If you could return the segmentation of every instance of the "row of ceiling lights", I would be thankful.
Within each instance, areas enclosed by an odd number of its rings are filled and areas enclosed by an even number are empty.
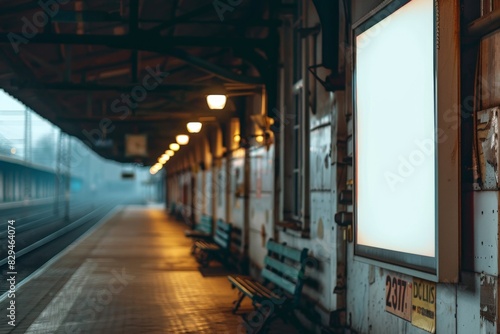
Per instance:
[[[171,157],[174,156],[175,152],[179,150],[181,146],[189,144],[189,136],[185,134],[180,134],[176,136],[176,142],[170,144],[168,149],[158,158],[158,162],[150,168],[150,172],[152,175],[156,174]],[[189,133],[197,133],[201,131],[202,126],[202,122],[189,122],[186,126]]]
[[[189,144],[189,136],[185,134],[180,134],[176,136],[176,143],[171,143],[168,150],[158,158],[158,162],[150,168],[150,173],[153,175],[160,171],[165,163],[179,150],[181,146]],[[227,95],[208,95],[206,99],[207,99],[207,103],[210,109],[215,110],[219,110],[223,109],[226,103],[227,99]],[[202,122],[189,122],[186,126],[189,133],[200,133],[202,126]]]

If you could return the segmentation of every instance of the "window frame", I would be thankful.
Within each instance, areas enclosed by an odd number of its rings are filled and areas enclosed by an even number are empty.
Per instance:
[[[305,70],[307,57],[304,39],[299,31],[303,25],[302,9],[304,1],[300,0],[296,2],[295,12],[290,26],[285,28],[291,30],[287,37],[284,59],[283,61],[288,64],[287,68],[292,73],[284,83],[285,100],[289,103],[288,107],[282,108],[292,111],[288,114],[282,109],[280,116],[283,133],[281,144],[282,153],[281,157],[282,189],[281,204],[282,208],[281,212],[284,223],[289,227],[293,225],[292,229],[305,231],[309,229],[309,167],[308,133],[309,129],[309,110],[307,105],[306,94],[307,83]],[[286,59],[287,51],[293,55],[291,60]]]

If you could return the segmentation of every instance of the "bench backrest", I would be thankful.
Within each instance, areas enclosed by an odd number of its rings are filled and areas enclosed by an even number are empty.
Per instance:
[[[232,226],[231,228],[230,249],[231,255],[236,259],[240,259],[240,256],[242,252],[242,241],[243,243],[242,236],[242,229],[236,226]]]
[[[199,224],[196,225],[195,229],[208,234],[211,235],[212,233],[213,226],[212,221],[212,217],[207,215],[202,215],[201,219]]]
[[[266,282],[271,282],[285,292],[293,297],[294,303],[298,304],[303,284],[308,249],[306,248],[301,250],[277,243],[273,240],[269,240],[266,246],[268,253],[264,261],[265,267],[261,273]]]
[[[229,249],[231,241],[231,224],[227,223],[220,219],[216,221],[216,228],[214,238],[214,242],[222,248],[225,249]]]
[[[230,244],[228,252],[228,259],[230,262],[230,264],[236,268],[240,274],[248,274],[248,259],[244,247],[242,230],[239,226],[232,225],[231,232]]]

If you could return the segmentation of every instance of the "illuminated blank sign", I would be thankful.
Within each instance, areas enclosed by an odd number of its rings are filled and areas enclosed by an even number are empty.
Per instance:
[[[434,9],[432,0],[413,0],[381,19],[373,20],[356,30],[355,131],[355,189],[356,253],[398,264],[404,263],[410,266],[431,271],[435,270],[436,240],[436,136],[434,44]]]

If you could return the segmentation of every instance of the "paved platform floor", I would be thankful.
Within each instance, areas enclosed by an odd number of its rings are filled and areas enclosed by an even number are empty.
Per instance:
[[[91,234],[19,289],[16,294],[16,327],[8,326],[5,315],[0,328],[0,333],[221,333],[244,333],[241,318],[231,313],[232,302],[237,294],[231,289],[223,269],[215,267],[202,275],[196,262],[190,254],[191,241],[184,237],[185,226],[168,218],[163,209],[137,206],[129,206],[119,210]],[[295,333],[294,329],[276,322],[270,333]],[[243,312],[252,310],[248,302],[241,307]],[[5,312],[8,300],[0,303],[0,307]]]

